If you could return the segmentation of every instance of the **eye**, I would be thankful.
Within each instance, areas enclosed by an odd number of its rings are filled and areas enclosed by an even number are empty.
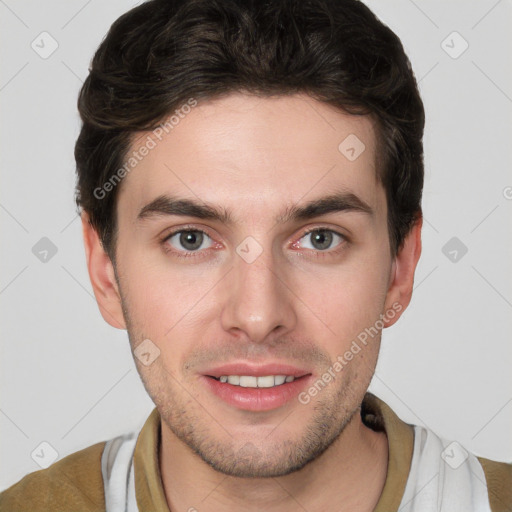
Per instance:
[[[208,249],[211,245],[211,239],[204,231],[193,229],[195,230],[181,230],[173,232],[164,239],[164,244],[170,244],[178,252],[196,252],[202,249]],[[210,245],[204,245],[209,239]]]
[[[310,246],[301,246],[304,248],[320,251],[325,251],[333,248],[333,243],[338,242],[335,247],[339,246],[346,238],[341,234],[329,229],[323,228],[317,228],[310,230],[303,235],[300,240],[306,240],[310,239]],[[297,247],[302,247],[297,243],[293,245]]]

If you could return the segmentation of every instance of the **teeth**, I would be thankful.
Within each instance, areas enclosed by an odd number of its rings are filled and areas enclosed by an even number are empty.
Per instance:
[[[239,385],[242,387],[258,387],[258,378],[254,376],[240,376]]]
[[[219,380],[223,383],[228,383],[234,385],[238,385],[242,387],[261,388],[268,388],[295,381],[295,376],[276,375],[264,376],[259,377],[253,376],[243,376],[231,375],[229,376],[221,376]]]
[[[274,376],[264,376],[262,377],[258,377],[257,380],[257,386],[259,387],[263,387],[267,388],[272,387],[275,385],[274,378]]]

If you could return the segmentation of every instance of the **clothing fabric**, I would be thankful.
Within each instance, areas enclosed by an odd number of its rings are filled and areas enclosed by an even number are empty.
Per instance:
[[[403,422],[387,404],[371,393],[367,393],[361,407],[361,419],[369,428],[386,433],[389,448],[387,478],[374,512],[512,512],[512,464],[488,460],[466,452],[460,445],[443,439],[427,428]],[[30,474],[0,494],[0,512],[78,511],[89,512],[169,512],[161,479],[158,460],[160,440],[160,415],[155,407],[140,431],[127,434],[92,446],[63,458],[48,468]]]
[[[452,453],[451,458],[457,457],[453,452],[464,450],[458,447],[448,448],[452,443],[445,441],[426,428],[419,426],[415,426],[415,438],[411,466],[405,491],[399,508],[400,512],[460,512],[471,511],[492,512],[488,498],[488,490],[483,469],[476,456],[467,453],[467,459],[459,466],[457,460],[452,467],[442,456],[443,452]],[[466,453],[460,453],[459,457],[465,457]]]
[[[130,433],[107,441],[103,450],[101,462],[102,475],[104,484],[105,502],[106,512],[138,512],[136,500],[133,457],[138,436],[134,433]]]

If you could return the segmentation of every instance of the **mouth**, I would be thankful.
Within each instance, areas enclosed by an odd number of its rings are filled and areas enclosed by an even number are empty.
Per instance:
[[[245,364],[236,364],[225,366],[205,372],[201,377],[209,392],[213,394],[229,405],[238,409],[255,412],[260,411],[268,411],[282,407],[292,401],[309,383],[313,376],[310,372],[286,365],[267,365],[257,367]]]
[[[219,376],[221,377],[208,376],[222,383],[227,383],[236,386],[251,388],[270,388],[283,385],[283,384],[293,382],[296,378],[292,375],[272,375],[262,376],[238,375],[232,375],[226,376]]]

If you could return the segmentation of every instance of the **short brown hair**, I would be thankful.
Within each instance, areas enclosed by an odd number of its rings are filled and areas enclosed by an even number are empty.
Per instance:
[[[77,171],[76,204],[88,213],[106,251],[114,264],[117,227],[115,212],[119,186],[100,199],[95,192],[122,167],[135,132],[153,129],[174,110],[192,97],[197,100],[214,98],[234,92],[247,92],[264,96],[306,93],[312,97],[354,115],[369,115],[377,121],[379,150],[377,176],[385,188],[388,208],[388,227],[392,256],[396,254],[416,219],[420,216],[424,172],[423,149],[424,110],[410,62],[398,37],[359,0],[150,0],[134,8],[115,21],[94,56],[89,74],[80,92],[78,106],[83,124],[75,148]]]

